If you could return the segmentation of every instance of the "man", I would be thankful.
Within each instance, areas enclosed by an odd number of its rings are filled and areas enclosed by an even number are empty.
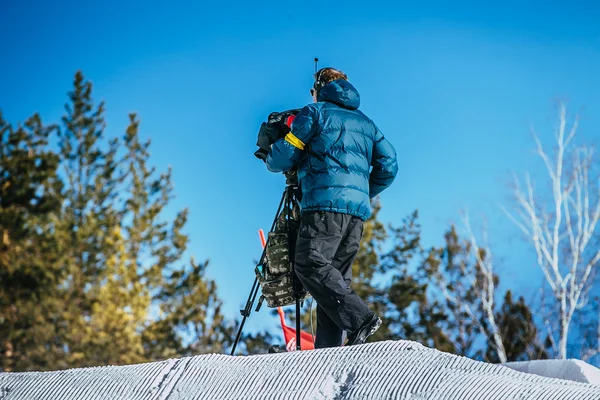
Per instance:
[[[266,160],[267,168],[273,172],[284,172],[296,169],[302,193],[301,203],[302,217],[295,249],[295,267],[298,278],[317,303],[317,327],[315,348],[342,346],[343,331],[349,332],[346,345],[361,344],[380,327],[381,321],[351,288],[352,264],[357,254],[363,232],[363,223],[371,214],[370,200],[392,184],[398,169],[395,149],[372,121],[359,110],[360,98],[358,91],[347,79],[346,74],[333,68],[323,68],[317,72],[311,93],[314,102],[301,109],[292,123],[290,132],[273,144]]]

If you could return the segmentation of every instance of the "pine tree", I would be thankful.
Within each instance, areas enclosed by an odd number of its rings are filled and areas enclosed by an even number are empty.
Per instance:
[[[117,160],[118,142],[116,138],[105,143],[104,105],[101,101],[96,108],[92,97],[92,83],[86,80],[81,72],[76,72],[73,89],[69,94],[69,99],[59,132],[59,143],[62,170],[66,182],[62,211],[57,235],[65,250],[63,260],[68,275],[65,285],[68,289],[65,301],[65,345],[68,350],[66,362],[68,366],[88,366],[106,363],[108,353],[104,351],[102,344],[115,333],[108,322],[96,313],[116,306],[117,299],[107,296],[111,292],[100,290],[113,273],[109,260],[118,252],[117,244],[112,237],[122,218],[115,206],[120,185],[124,180],[123,174],[119,173]],[[118,314],[104,314],[109,318]],[[120,325],[115,321],[112,327]]]
[[[89,290],[89,297],[98,300],[92,304],[88,320],[86,324],[81,346],[86,352],[86,359],[81,363],[91,365],[104,365],[111,364],[124,365],[143,362],[147,360],[143,347],[142,338],[140,331],[148,317],[150,298],[145,287],[139,282],[138,273],[134,267],[136,261],[130,259],[126,250],[126,239],[122,236],[120,227],[116,226],[111,234],[105,238],[106,245],[105,262],[102,281],[96,286],[92,286]],[[115,249],[111,253],[109,249]]]
[[[407,339],[416,340],[418,336],[417,320],[415,316],[415,309],[426,302],[426,286],[416,278],[413,274],[409,272],[410,264],[421,251],[421,245],[420,241],[421,229],[418,219],[418,211],[414,211],[403,220],[399,227],[390,226],[392,249],[382,256],[377,270],[383,285],[379,288],[376,303],[383,321],[382,328],[373,336],[373,340],[386,340]]]
[[[139,122],[135,114],[129,115],[130,123],[121,141],[118,137],[108,139],[105,134],[104,103],[94,106],[91,82],[86,81],[82,73],[77,72],[59,138],[63,170],[66,180],[65,198],[60,218],[61,224],[56,234],[64,245],[64,261],[69,275],[64,283],[67,288],[64,329],[68,366],[80,366],[131,363],[219,350],[226,341],[231,322],[225,321],[220,311],[221,303],[216,292],[216,285],[205,277],[206,264],[195,264],[192,258],[189,264],[179,265],[187,248],[188,238],[183,232],[187,219],[187,209],[177,212],[173,218],[165,217],[166,209],[173,196],[171,169],[158,175],[155,168],[149,166],[149,141],[143,143],[139,136]]]
[[[60,246],[51,234],[55,221],[51,214],[59,208],[61,184],[56,172],[58,163],[58,156],[45,148],[53,128],[43,125],[40,117],[36,114],[15,129],[5,121],[0,112],[0,370],[11,371],[40,370],[54,364],[56,355],[63,351],[57,339],[54,325],[62,312],[60,301],[61,293],[57,286],[62,276],[59,260]]]
[[[217,296],[215,282],[206,280],[205,273],[208,262],[201,264],[196,264],[192,259],[191,268],[173,271],[161,288],[159,293],[156,297],[160,315],[143,333],[144,343],[146,353],[150,359],[162,359],[176,355],[187,356],[205,353],[219,353],[224,351],[232,342],[234,327],[232,322],[225,320],[221,312],[222,301]]]
[[[517,302],[513,302],[512,293],[509,289],[505,295],[503,305],[496,315],[508,361],[521,361],[541,359],[548,359],[548,355],[538,337],[538,331],[534,321],[532,312],[521,296]],[[496,363],[501,362],[494,347],[489,345],[486,352],[486,361]]]
[[[430,300],[429,289],[430,281],[428,271],[419,264],[419,260],[423,257],[424,251],[421,244],[421,228],[418,222],[418,211],[415,211],[405,219],[400,227],[391,229],[394,233],[392,250],[384,256],[383,271],[390,279],[389,286],[382,292],[386,294],[382,301],[388,303],[388,311],[386,316],[390,327],[388,335],[381,339],[403,339],[416,341],[443,351],[453,351],[454,347],[446,332],[441,327],[448,317],[439,302]]]
[[[439,332],[443,332],[444,350],[456,354],[490,362],[502,362],[498,352],[499,347],[493,336],[493,323],[497,327],[503,350],[508,361],[544,358],[548,357],[538,339],[537,330],[530,310],[521,297],[517,303],[513,303],[511,290],[506,293],[503,304],[499,311],[493,312],[493,320],[487,312],[482,296],[489,296],[495,297],[495,293],[484,293],[489,288],[487,279],[493,279],[493,288],[498,288],[499,277],[492,273],[490,278],[481,264],[487,262],[488,256],[483,248],[474,247],[472,241],[461,239],[453,225],[445,235],[445,246],[438,248],[431,248],[421,267],[431,285],[430,301],[436,297],[436,307],[440,316],[438,326]],[[438,290],[442,296],[437,295]],[[477,251],[477,256],[472,255]]]
[[[462,241],[453,225],[445,235],[445,243],[444,247],[430,249],[428,255],[421,266],[431,281],[435,290],[440,290],[443,296],[438,301],[443,303],[447,317],[442,324],[444,331],[451,336],[451,340],[454,346],[454,353],[463,356],[481,358],[481,351],[477,347],[477,341],[484,332],[483,324],[485,320],[480,302],[477,295],[476,286],[483,283],[479,280],[471,280],[468,271],[479,268],[477,264],[472,261],[471,254],[471,244],[467,241]]]
[[[95,105],[92,95],[92,84],[78,71],[60,126],[47,128],[36,115],[16,131],[0,117],[0,203],[0,338],[0,365],[4,370],[35,369],[55,369],[112,364],[126,364],[206,352],[220,352],[232,339],[235,322],[224,319],[215,283],[205,277],[208,263],[183,262],[189,238],[184,233],[188,209],[177,212],[173,218],[164,214],[173,196],[170,170],[159,175],[149,164],[149,142],[142,143],[138,134],[139,122],[134,114],[130,114],[130,124],[122,138],[106,138],[103,102]],[[48,136],[57,131],[58,154],[48,151]]]
[[[128,166],[125,180],[128,196],[122,213],[127,240],[126,253],[128,259],[133,261],[127,269],[137,272],[130,277],[133,287],[143,287],[140,293],[141,298],[151,297],[151,303],[158,313],[145,327],[142,334],[145,354],[151,360],[210,352],[221,352],[231,339],[232,322],[226,321],[221,312],[222,302],[218,297],[216,282],[206,279],[205,273],[209,263],[195,263],[192,257],[188,265],[177,265],[182,259],[187,248],[188,236],[183,233],[188,216],[188,209],[178,212],[170,223],[160,219],[173,196],[171,169],[155,177],[156,169],[148,167],[150,141],[140,142],[138,130],[140,126],[135,114],[130,114],[130,123],[124,139],[127,152],[122,163]]]

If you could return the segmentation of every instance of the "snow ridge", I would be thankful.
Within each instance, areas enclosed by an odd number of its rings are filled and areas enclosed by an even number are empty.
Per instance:
[[[226,399],[230,400],[255,399],[281,400],[286,399],[330,399],[337,400],[360,399],[440,399],[503,399],[557,399],[600,400],[600,385],[549,378],[525,373],[503,366],[484,363],[437,351],[409,341],[383,341],[357,346],[286,353],[245,356],[234,356],[213,354],[125,366],[109,366],[48,372],[0,373],[0,400],[49,399],[85,400],[98,399],[116,399],[139,400]]]

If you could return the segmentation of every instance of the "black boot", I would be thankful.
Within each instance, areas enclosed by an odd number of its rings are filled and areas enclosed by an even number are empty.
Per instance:
[[[346,342],[346,346],[361,344],[365,343],[366,339],[373,334],[378,330],[382,323],[381,319],[374,314],[371,318],[367,319],[367,321],[355,332],[351,333],[348,337],[348,341]]]
[[[274,345],[270,347],[269,346],[268,353],[283,353],[287,352],[286,348],[278,345]]]

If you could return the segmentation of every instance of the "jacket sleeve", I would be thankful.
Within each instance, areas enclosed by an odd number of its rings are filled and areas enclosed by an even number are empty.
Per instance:
[[[296,166],[301,157],[306,146],[315,133],[317,125],[317,113],[312,105],[307,105],[296,116],[291,126],[291,131],[284,137],[279,139],[272,145],[266,160],[266,165],[269,171],[274,172],[285,172]]]
[[[375,197],[389,187],[395,179],[398,171],[397,157],[395,149],[392,145],[384,136],[378,128],[376,128],[376,132],[371,164],[373,168],[370,173],[369,185],[370,193],[370,199]]]

